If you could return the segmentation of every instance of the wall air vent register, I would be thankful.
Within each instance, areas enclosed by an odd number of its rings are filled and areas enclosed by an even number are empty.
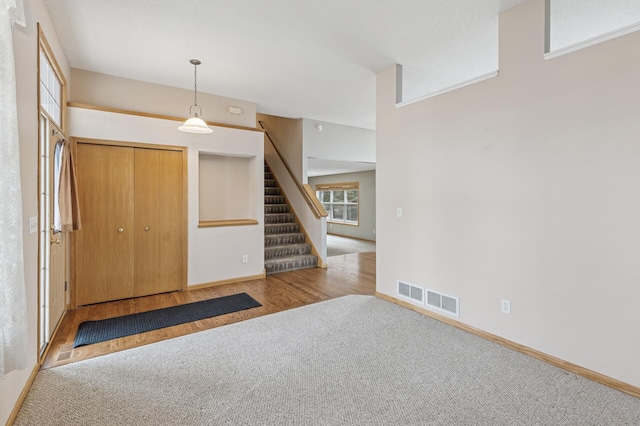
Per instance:
[[[450,296],[404,282],[398,280],[397,294],[402,297],[421,304],[433,310],[446,313],[458,317],[459,315],[459,298]],[[426,292],[426,301],[425,298],[425,290]]]

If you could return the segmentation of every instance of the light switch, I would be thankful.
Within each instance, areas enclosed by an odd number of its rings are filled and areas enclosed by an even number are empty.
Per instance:
[[[36,217],[30,217],[29,220],[29,234],[32,234],[37,233],[38,229],[38,218]]]

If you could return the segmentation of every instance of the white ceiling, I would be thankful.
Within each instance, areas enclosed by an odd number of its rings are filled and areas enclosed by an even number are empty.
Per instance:
[[[369,162],[342,161],[307,157],[307,177],[313,177],[348,173],[361,172],[375,170],[376,163]]]
[[[198,91],[256,102],[258,112],[289,117],[300,117],[372,129],[375,128],[375,73],[397,62],[427,79],[456,72],[452,69],[439,69],[432,59],[454,51],[458,70],[466,67],[460,60],[469,56],[455,49],[471,45],[479,33],[497,22],[497,14],[524,0],[288,0],[199,0],[181,1],[159,0],[44,0],[53,21],[71,67],[187,89],[193,89],[193,68],[188,59],[197,58],[203,62],[198,71]]]

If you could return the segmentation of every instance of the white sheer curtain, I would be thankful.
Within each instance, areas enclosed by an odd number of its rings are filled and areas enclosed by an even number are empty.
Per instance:
[[[23,231],[17,108],[16,95],[15,67],[12,37],[12,23],[25,25],[22,0],[0,0],[0,189],[0,378],[11,371],[25,368],[27,349],[27,321],[25,287],[23,260]]]

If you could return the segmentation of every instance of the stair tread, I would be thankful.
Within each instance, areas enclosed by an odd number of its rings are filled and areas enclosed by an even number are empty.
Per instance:
[[[294,243],[288,244],[276,245],[265,247],[265,251],[276,251],[285,249],[290,248],[306,248],[310,244],[303,242],[299,243]]]
[[[265,237],[279,237],[292,236],[305,235],[301,232],[289,232],[285,233],[281,233],[265,235]]]

